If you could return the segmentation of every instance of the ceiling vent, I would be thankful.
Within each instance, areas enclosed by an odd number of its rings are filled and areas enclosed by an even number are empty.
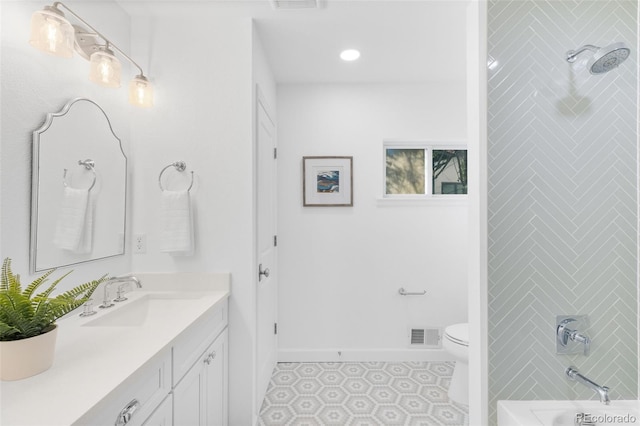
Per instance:
[[[279,10],[304,9],[311,9],[320,8],[320,0],[269,0],[273,8]]]

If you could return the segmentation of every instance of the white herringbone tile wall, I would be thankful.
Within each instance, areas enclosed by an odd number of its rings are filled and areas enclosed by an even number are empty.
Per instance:
[[[503,399],[593,399],[595,393],[564,378],[564,368],[574,364],[588,377],[611,388],[612,399],[637,398],[638,359],[637,346],[637,149],[638,34],[637,1],[571,1],[491,0],[488,6],[488,52],[496,61],[489,73],[488,91],[489,173],[489,380],[491,423],[495,423],[496,401]],[[591,326],[588,331],[593,340],[590,357],[555,355],[554,322],[556,314],[590,314]],[[572,65],[565,61],[565,52],[585,44],[606,45],[622,40],[631,46],[632,56],[616,70],[594,77],[586,69],[587,51]]]

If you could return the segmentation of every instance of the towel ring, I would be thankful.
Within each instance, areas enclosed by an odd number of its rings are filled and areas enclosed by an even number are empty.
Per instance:
[[[78,165],[84,166],[86,170],[90,170],[93,174],[93,181],[91,185],[88,189],[88,191],[91,191],[95,185],[97,180],[97,175],[95,171],[95,163],[94,161],[90,159],[85,159],[87,160],[78,160]],[[66,181],[66,178],[68,170],[65,167],[63,175],[63,183],[64,187],[68,187],[68,185]]]
[[[178,161],[173,163],[172,163],[164,167],[161,171],[158,178],[158,183],[161,190],[162,191],[166,191],[163,187],[161,182],[161,178],[164,172],[170,167],[174,167],[178,172],[182,172],[185,171],[186,167],[186,163],[183,161]],[[193,185],[194,179],[194,173],[195,172],[191,171],[191,182],[188,188],[187,187],[187,191],[188,193],[191,189]]]

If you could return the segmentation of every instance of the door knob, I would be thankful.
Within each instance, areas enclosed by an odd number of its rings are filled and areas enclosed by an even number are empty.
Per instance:
[[[262,264],[259,264],[259,281],[261,281],[263,277],[268,278],[270,274],[270,272],[269,268],[267,268],[263,270],[262,268]]]

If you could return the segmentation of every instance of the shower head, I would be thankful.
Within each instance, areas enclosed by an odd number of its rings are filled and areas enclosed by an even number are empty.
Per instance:
[[[623,41],[618,43],[615,43],[598,50],[589,61],[587,66],[592,74],[600,74],[605,73],[615,68],[627,59],[630,54],[630,50]]]
[[[591,45],[585,45],[576,50],[571,50],[567,52],[567,56],[566,58],[568,62],[574,62],[579,54],[587,50],[594,52],[593,56],[588,60],[587,67],[591,74],[603,74],[615,68],[627,59],[630,54],[630,48],[623,42],[617,42],[602,48]]]

